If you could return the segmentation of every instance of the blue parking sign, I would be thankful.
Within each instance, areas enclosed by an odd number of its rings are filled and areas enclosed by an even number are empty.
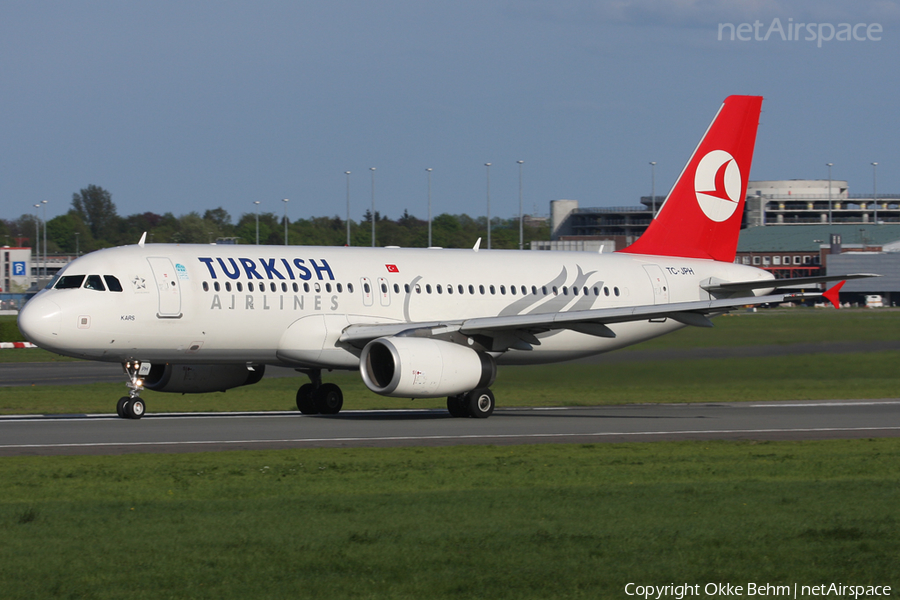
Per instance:
[[[12,270],[12,275],[15,276],[22,276],[22,277],[26,276],[26,261],[13,261],[12,264],[13,269]]]

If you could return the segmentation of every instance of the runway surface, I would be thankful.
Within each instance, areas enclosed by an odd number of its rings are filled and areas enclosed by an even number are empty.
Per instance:
[[[248,449],[279,449],[283,448],[440,446],[466,444],[596,443],[607,442],[716,439],[801,440],[900,436],[900,399],[846,401],[656,405],[539,409],[501,409],[487,420],[451,418],[445,410],[349,411],[333,416],[306,416],[293,412],[221,414],[149,414],[139,421],[119,419],[113,415],[33,416],[0,417],[0,456],[83,454],[172,453]]]

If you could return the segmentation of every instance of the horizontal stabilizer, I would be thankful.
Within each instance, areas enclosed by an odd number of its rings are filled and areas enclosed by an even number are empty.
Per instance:
[[[701,288],[710,293],[731,293],[749,291],[756,289],[764,289],[794,287],[837,281],[874,277],[878,277],[882,275],[869,273],[834,275],[778,279],[771,279],[737,282],[731,282],[715,283],[707,285],[701,285]]]

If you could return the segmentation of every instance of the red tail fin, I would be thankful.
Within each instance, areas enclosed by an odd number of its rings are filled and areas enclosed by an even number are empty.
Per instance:
[[[730,96],[725,101],[654,219],[643,235],[631,245],[620,251],[628,253],[713,259],[718,261],[733,262],[737,245],[762,100],[760,96]]]

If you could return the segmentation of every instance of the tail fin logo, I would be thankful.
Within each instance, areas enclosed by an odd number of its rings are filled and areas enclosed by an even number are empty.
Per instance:
[[[731,154],[722,150],[713,150],[704,156],[697,165],[694,181],[695,192],[698,203],[705,215],[714,222],[722,222],[730,218],[738,208],[742,186],[740,170],[735,160]]]

